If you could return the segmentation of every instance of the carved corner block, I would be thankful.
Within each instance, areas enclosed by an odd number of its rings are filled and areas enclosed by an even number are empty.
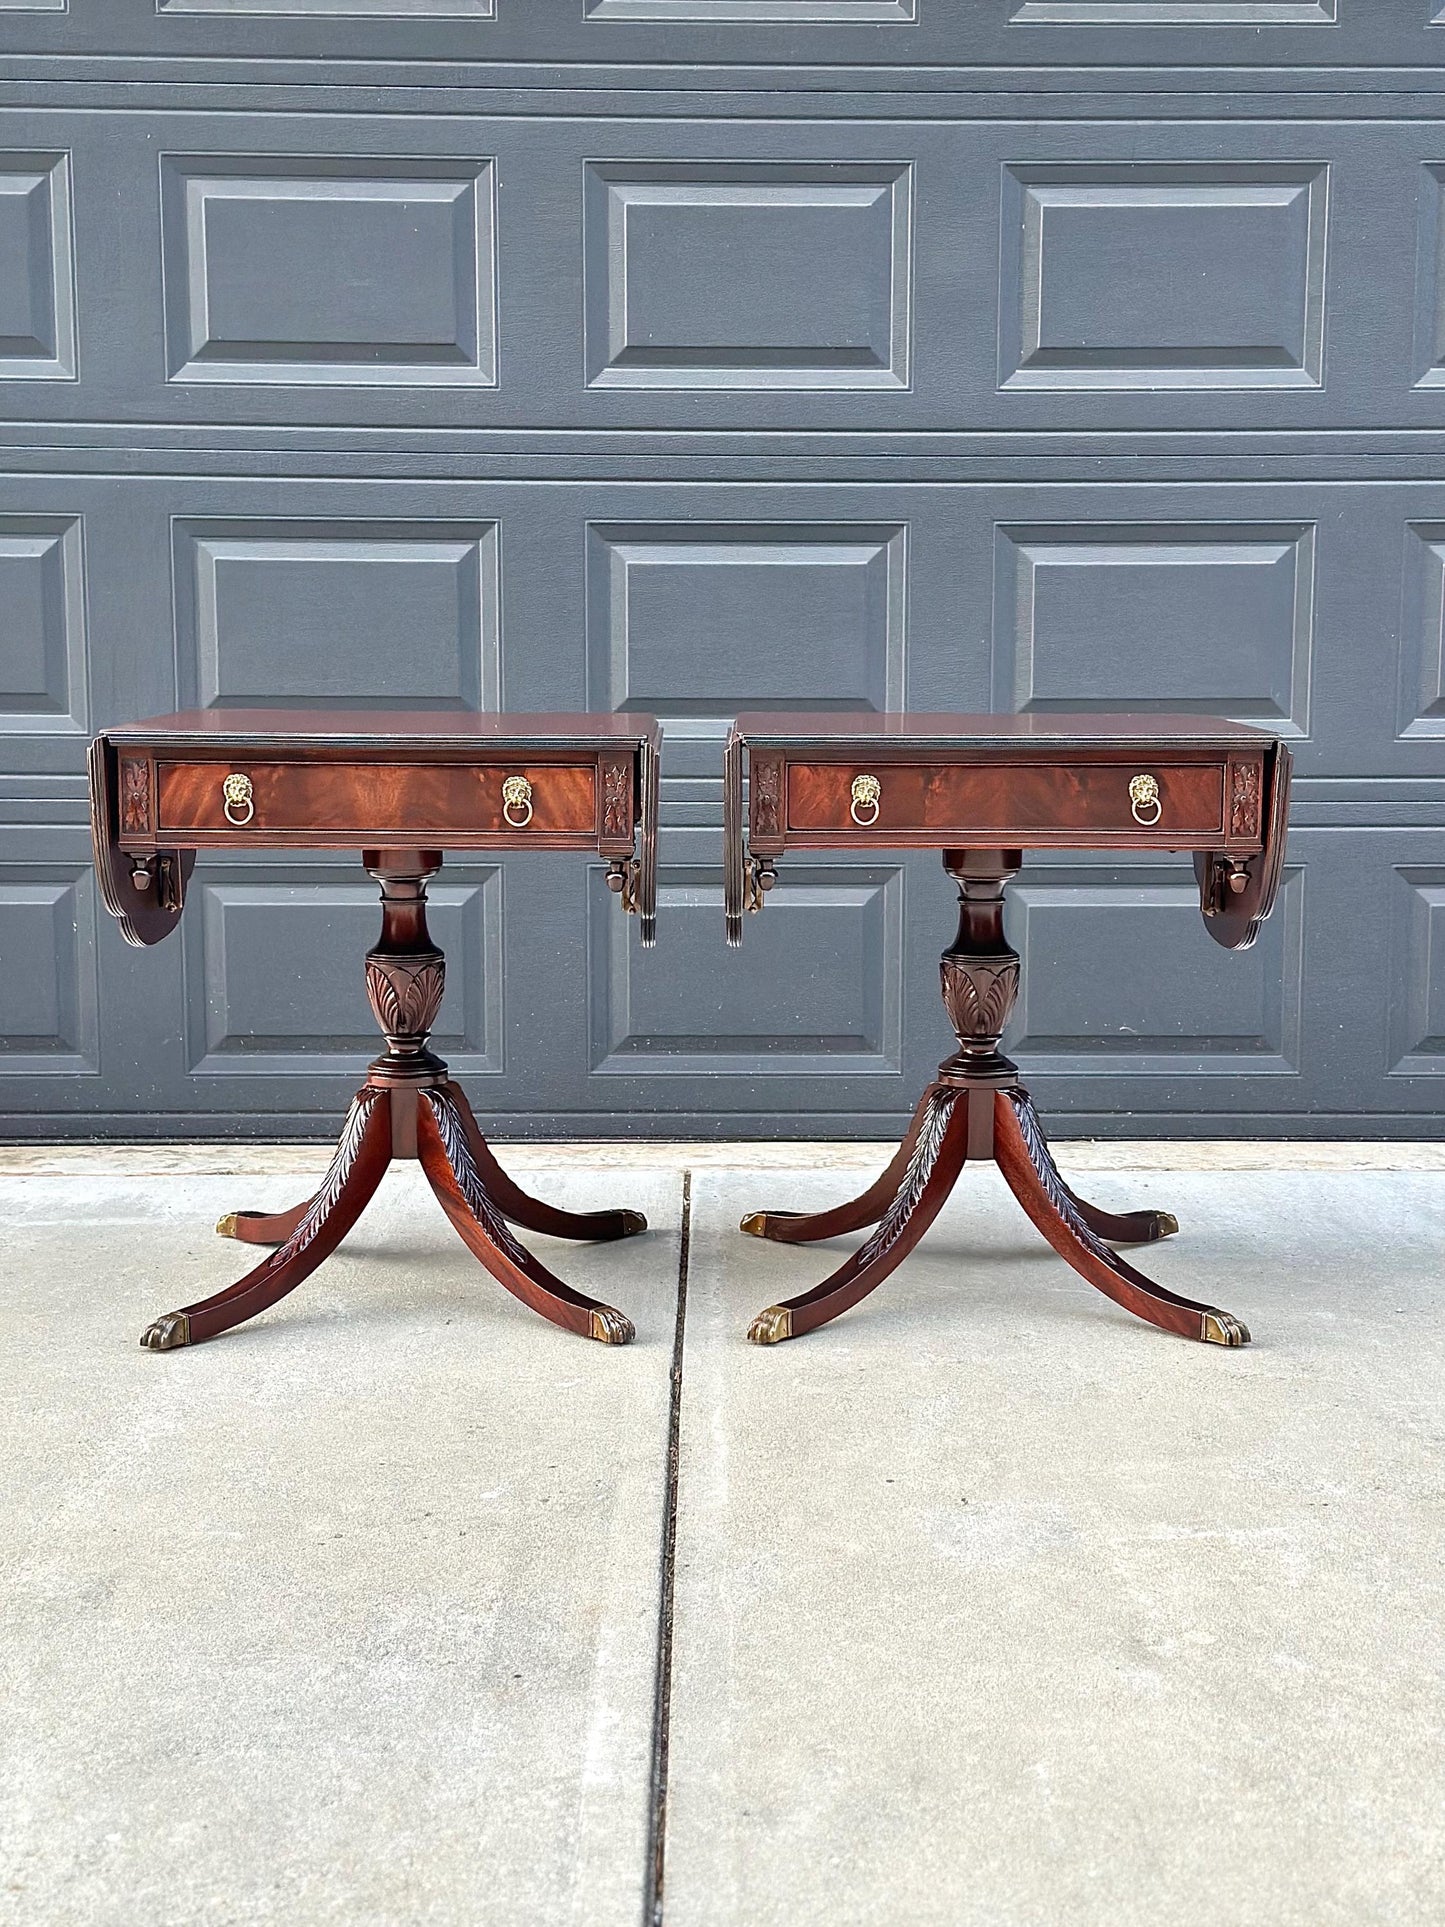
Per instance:
[[[1261,836],[1262,764],[1256,760],[1231,760],[1228,770],[1228,816],[1227,835],[1231,842],[1257,842]]]
[[[119,759],[120,815],[120,829],[123,837],[148,837],[154,833],[155,815],[153,805],[152,770],[148,759],[124,756]]]
[[[750,754],[749,771],[749,843],[754,849],[769,844],[777,847],[768,854],[773,854],[781,847],[784,765],[782,757],[755,751]]]
[[[634,760],[630,758],[605,760],[600,765],[601,807],[600,852],[605,855],[631,854],[634,840]]]

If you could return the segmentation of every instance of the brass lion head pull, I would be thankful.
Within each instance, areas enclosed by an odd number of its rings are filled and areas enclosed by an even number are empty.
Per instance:
[[[1129,785],[1129,794],[1132,816],[1142,827],[1153,827],[1159,822],[1162,812],[1159,784],[1153,774],[1141,773],[1133,777]]]
[[[234,772],[227,775],[222,784],[224,814],[228,822],[237,827],[245,826],[252,820],[254,813],[254,793],[252,781],[245,773]]]
[[[524,828],[531,822],[533,815],[533,787],[525,776],[514,774],[506,777],[502,783],[503,814],[507,823],[516,828]]]
[[[878,820],[881,797],[881,784],[878,778],[871,774],[860,774],[854,778],[851,787],[850,813],[854,822],[862,827],[872,827]]]

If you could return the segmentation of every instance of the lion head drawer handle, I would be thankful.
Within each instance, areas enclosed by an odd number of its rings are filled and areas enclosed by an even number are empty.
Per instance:
[[[524,828],[531,822],[533,815],[533,788],[526,776],[513,774],[505,778],[502,785],[503,813],[506,823],[515,828]]]
[[[224,814],[228,822],[237,828],[250,823],[254,815],[253,786],[251,778],[243,773],[236,772],[226,775],[222,786]]]
[[[1129,794],[1132,814],[1136,822],[1145,827],[1153,827],[1159,823],[1162,813],[1158,780],[1152,774],[1139,774],[1134,776],[1129,785]]]
[[[881,784],[876,776],[869,774],[860,774],[852,781],[850,813],[854,822],[862,827],[872,827],[878,820],[881,795]]]

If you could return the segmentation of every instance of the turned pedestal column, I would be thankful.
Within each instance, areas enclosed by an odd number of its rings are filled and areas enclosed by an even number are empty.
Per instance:
[[[1000,1043],[1018,998],[1021,962],[1004,933],[1005,893],[1023,860],[1017,850],[948,850],[942,860],[959,893],[959,924],[954,941],[941,957],[942,999],[958,1045],[922,1098],[908,1133],[886,1173],[856,1201],[818,1213],[758,1212],[742,1219],[742,1231],[781,1243],[813,1242],[874,1226],[867,1240],[819,1286],[759,1313],[748,1334],[755,1343],[774,1344],[825,1324],[869,1294],[896,1268],[939,1214],[967,1160],[993,1160],[1037,1229],[1089,1282],[1138,1316],[1178,1334],[1230,1347],[1248,1343],[1249,1333],[1231,1314],[1175,1295],[1147,1278],[1111,1249],[1111,1244],[1150,1243],[1179,1230],[1168,1212],[1105,1212],[1077,1197],[1058,1173],[1032,1100]]]
[[[150,1350],[169,1350],[210,1338],[254,1316],[297,1287],[338,1245],[360,1216],[393,1158],[418,1159],[440,1204],[466,1244],[504,1287],[548,1320],[603,1343],[624,1344],[633,1337],[633,1324],[619,1311],[576,1292],[551,1273],[514,1235],[507,1221],[556,1237],[605,1242],[645,1230],[643,1214],[626,1210],[571,1214],[533,1198],[506,1175],[489,1148],[463,1093],[428,1042],[445,990],[445,959],[426,928],[427,886],[443,863],[439,851],[367,851],[362,860],[381,890],[382,932],[364,961],[368,998],[386,1043],[354,1099],[327,1174],[315,1196],[281,1213],[230,1212],[216,1226],[221,1235],[275,1249],[237,1283],[203,1301],[158,1318],[140,1340]]]

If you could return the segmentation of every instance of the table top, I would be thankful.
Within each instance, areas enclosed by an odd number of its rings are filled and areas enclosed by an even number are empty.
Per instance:
[[[992,714],[845,712],[758,712],[739,715],[733,727],[748,743],[808,746],[845,745],[864,739],[874,743],[925,749],[1018,748],[1032,746],[1045,750],[1064,751],[1115,746],[1137,748],[1143,743],[1219,747],[1259,746],[1275,739],[1274,732],[1212,716],[1167,712]]]
[[[729,733],[724,758],[724,906],[728,943],[739,943],[745,909],[759,909],[776,876],[774,862],[787,851],[861,848],[993,852],[1015,868],[1027,849],[1192,852],[1206,924],[1215,940],[1232,949],[1251,943],[1276,896],[1287,824],[1291,766],[1289,747],[1276,732],[1208,715],[1150,711],[987,714],[774,711],[741,713]],[[752,780],[744,791],[745,751]]]
[[[446,850],[591,850],[608,860],[608,885],[640,919],[644,946],[655,938],[660,728],[647,714],[433,711],[345,705],[325,708],[239,708],[184,711],[108,727],[94,737],[87,757],[95,863],[105,903],[129,942],[144,946],[162,940],[178,921],[196,852],[211,849],[344,849],[440,858]]]
[[[211,745],[240,745],[254,749],[295,750],[309,745],[382,750],[393,748],[491,752],[500,749],[551,749],[657,741],[660,733],[656,719],[643,713],[555,713],[398,710],[340,706],[325,709],[235,708],[184,711],[107,728],[102,733],[113,743],[196,750]]]

